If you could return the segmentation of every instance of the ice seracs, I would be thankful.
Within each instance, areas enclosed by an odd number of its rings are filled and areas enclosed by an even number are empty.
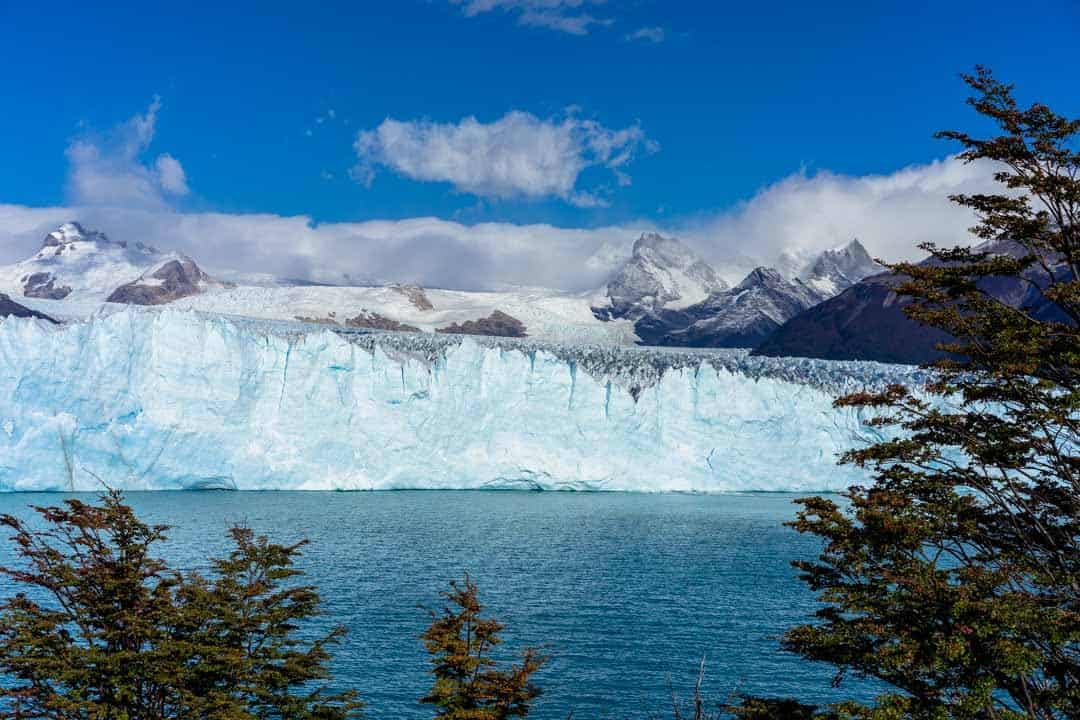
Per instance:
[[[100,490],[101,482],[120,489],[277,489],[504,488],[712,492],[742,490],[838,490],[865,479],[857,468],[835,466],[836,456],[875,433],[861,411],[831,405],[837,393],[919,381],[918,370],[873,364],[751,358],[743,351],[697,351],[541,343],[527,339],[469,337],[427,333],[374,333],[331,326],[260,322],[171,309],[116,306],[117,312],[59,326],[33,319],[5,318],[0,323],[0,490]]]

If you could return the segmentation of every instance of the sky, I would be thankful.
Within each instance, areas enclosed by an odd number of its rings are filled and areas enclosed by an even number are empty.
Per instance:
[[[990,168],[965,166],[949,156],[957,149],[932,137],[942,127],[989,131],[964,103],[967,92],[958,75],[980,62],[1017,86],[1021,101],[1040,100],[1067,114],[1079,115],[1080,3],[1069,0],[923,2],[860,1],[735,3],[673,0],[409,0],[300,3],[26,3],[0,0],[0,59],[4,87],[0,109],[0,263],[29,255],[51,223],[77,217],[123,239],[142,239],[189,252],[205,266],[322,279],[400,280],[467,289],[531,283],[581,290],[601,280],[641,231],[656,229],[682,236],[730,279],[785,252],[807,253],[857,237],[886,260],[912,257],[918,241],[959,242],[972,218],[944,200],[950,192],[991,189]]]

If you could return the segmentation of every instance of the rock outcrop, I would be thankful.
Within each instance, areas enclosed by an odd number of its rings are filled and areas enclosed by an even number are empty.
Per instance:
[[[107,298],[107,302],[141,305],[160,305],[201,292],[202,285],[209,279],[192,259],[185,257],[168,261],[134,281],[116,288]]]
[[[488,317],[454,324],[446,327],[437,329],[437,332],[444,333],[474,335],[483,335],[501,337],[526,337],[526,326],[519,320],[499,310],[494,310]]]
[[[54,324],[59,324],[56,320],[45,314],[30,309],[12,300],[8,295],[0,293],[0,317],[36,318],[44,320]]]

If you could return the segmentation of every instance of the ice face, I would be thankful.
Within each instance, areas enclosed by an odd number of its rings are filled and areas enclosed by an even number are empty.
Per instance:
[[[915,382],[917,370],[875,364],[756,358],[739,351],[687,352],[633,348],[546,345],[507,339],[335,332],[325,327],[231,319],[187,311],[129,309],[56,328],[39,320],[10,318],[0,322],[0,490],[96,490],[103,484],[128,489],[230,488],[253,489],[515,488],[662,491],[838,490],[863,477],[856,469],[834,466],[839,452],[875,436],[856,411],[831,407],[835,394],[888,382]]]

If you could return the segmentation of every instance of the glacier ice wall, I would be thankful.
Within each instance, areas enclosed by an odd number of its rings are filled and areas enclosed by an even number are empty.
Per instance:
[[[659,491],[836,490],[861,478],[857,470],[834,465],[838,453],[873,436],[858,412],[830,405],[836,393],[886,382],[915,380],[913,370],[874,364],[749,358],[745,353],[544,346],[521,341],[424,335],[344,333],[317,326],[260,323],[190,312],[130,309],[55,328],[34,320],[0,320],[0,490],[97,490],[103,483],[127,489],[239,488],[246,489],[530,488]]]

